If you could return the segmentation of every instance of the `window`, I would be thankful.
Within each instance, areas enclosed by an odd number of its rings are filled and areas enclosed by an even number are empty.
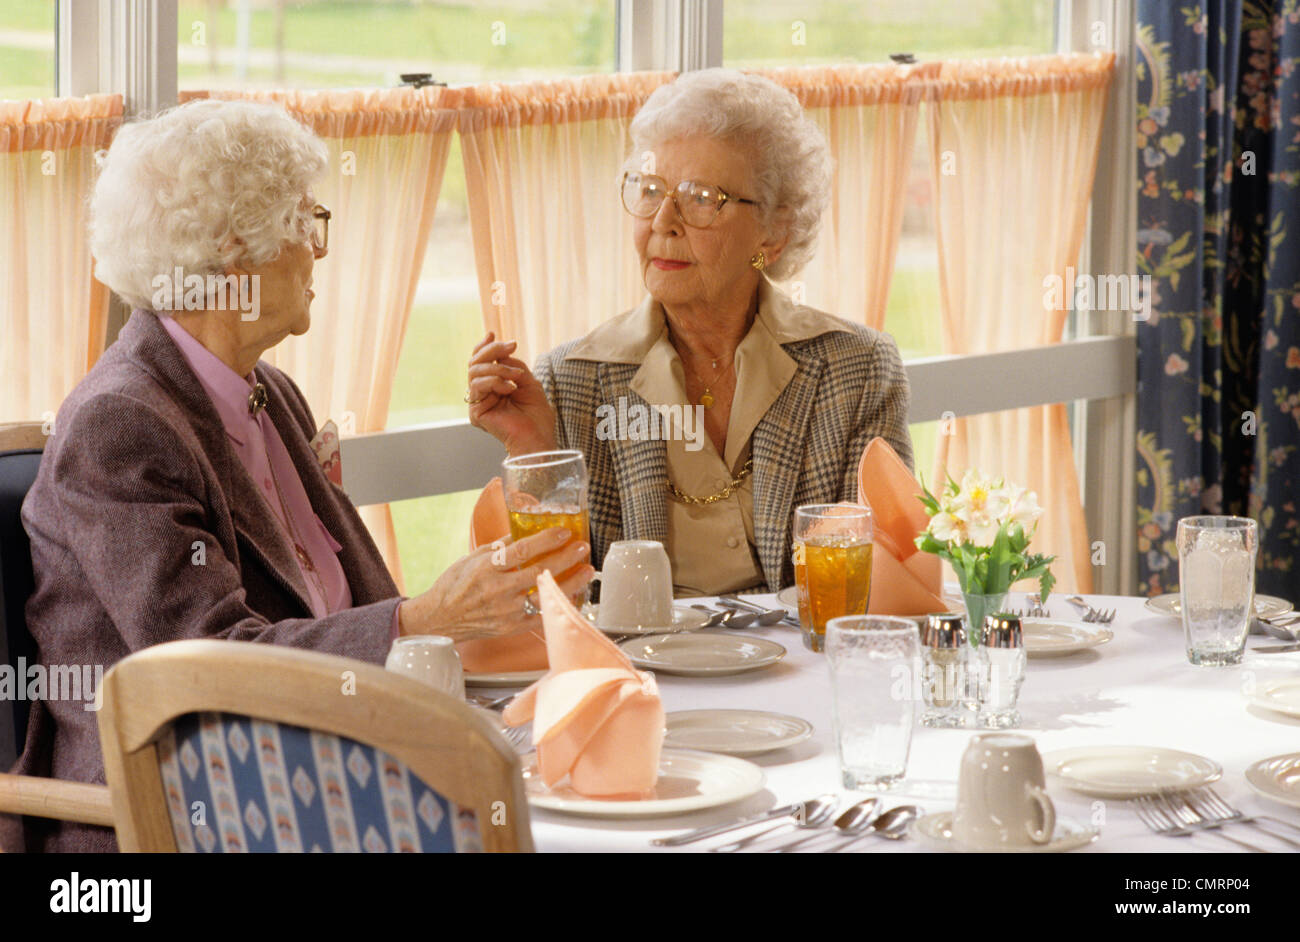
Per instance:
[[[25,0],[0,0],[0,99],[18,100],[54,97],[55,91],[56,65],[55,61],[56,7],[54,3]]]

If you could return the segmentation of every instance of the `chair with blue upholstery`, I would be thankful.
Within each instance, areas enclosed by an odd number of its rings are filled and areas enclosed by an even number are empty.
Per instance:
[[[247,642],[187,640],[155,646],[121,660],[104,676],[99,728],[118,841],[122,851],[163,852],[407,851],[412,852],[533,851],[519,756],[484,714],[418,681],[366,663],[305,650]]]
[[[40,422],[0,425],[0,665],[8,667],[16,687],[25,681],[25,666],[38,663],[38,649],[27,628],[24,608],[34,586],[29,540],[20,520],[21,505],[36,476],[48,431]],[[30,703],[24,697],[0,697],[0,812],[19,814],[109,826],[113,824],[109,792],[104,786],[8,773],[25,743]]]

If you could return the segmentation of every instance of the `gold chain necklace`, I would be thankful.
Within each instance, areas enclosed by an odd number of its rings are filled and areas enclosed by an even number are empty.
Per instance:
[[[746,462],[739,473],[733,478],[727,486],[717,493],[703,497],[698,497],[685,494],[676,487],[670,479],[666,482],[670,495],[676,500],[682,503],[692,505],[708,505],[729,498],[752,472],[753,464],[752,455]]]

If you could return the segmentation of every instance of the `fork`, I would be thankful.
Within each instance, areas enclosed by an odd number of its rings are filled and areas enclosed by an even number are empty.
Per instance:
[[[1190,836],[1195,830],[1184,825],[1166,809],[1158,805],[1154,796],[1143,795],[1133,799],[1131,804],[1139,819],[1153,832],[1162,836]],[[1259,849],[1229,837],[1234,842],[1260,852]],[[1223,838],[1228,835],[1218,834]]]
[[[1265,853],[1269,851],[1231,836],[1222,831],[1224,822],[1208,819],[1191,804],[1186,794],[1164,788],[1159,794],[1159,798],[1176,827],[1187,833],[1206,831],[1254,852]],[[1179,833],[1176,829],[1170,833]]]
[[[1228,823],[1232,822],[1252,825],[1263,833],[1300,850],[1300,842],[1291,839],[1270,831],[1258,822],[1269,821],[1300,831],[1300,827],[1278,819],[1263,815],[1249,816],[1232,806],[1208,787],[1188,796],[1193,805],[1198,800],[1202,803],[1212,819]]]
[[[1093,607],[1078,596],[1067,597],[1068,602],[1085,611],[1083,622],[1090,623],[1110,624],[1116,616],[1116,610],[1112,609],[1108,612]]]

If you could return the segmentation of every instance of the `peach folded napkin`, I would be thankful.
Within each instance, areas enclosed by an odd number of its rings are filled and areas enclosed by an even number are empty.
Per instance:
[[[466,673],[497,673],[544,670],[548,667],[545,641],[532,631],[500,638],[475,640],[460,642],[456,646]],[[473,511],[470,528],[470,546],[472,550],[509,536],[510,529],[502,482],[499,477],[492,479],[482,492]]]
[[[514,727],[533,721],[533,738],[542,780],[551,787],[568,775],[572,789],[585,797],[616,799],[640,799],[652,796],[657,779],[666,718],[653,674],[636,670],[625,654],[578,611],[545,570],[537,583],[551,669],[543,678],[516,697],[504,710],[504,721]]]
[[[860,461],[858,474],[859,502],[868,505],[873,513],[874,535],[872,583],[868,610],[870,614],[921,615],[948,610],[941,597],[941,566],[939,558],[916,548],[914,540],[928,526],[929,518],[918,498],[921,492],[920,484],[884,438],[877,437],[868,444]]]

